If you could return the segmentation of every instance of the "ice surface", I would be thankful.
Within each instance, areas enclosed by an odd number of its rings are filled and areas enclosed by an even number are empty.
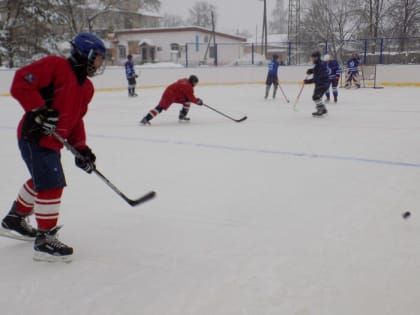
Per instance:
[[[418,315],[420,308],[420,149],[420,89],[410,88],[340,90],[340,103],[328,105],[329,117],[312,119],[311,87],[306,86],[296,113],[282,99],[263,101],[264,85],[197,87],[197,95],[216,108],[234,116],[248,115],[248,120],[240,124],[234,123],[205,108],[192,107],[190,124],[178,124],[178,105],[154,119],[152,128],[137,126],[141,117],[158,102],[162,89],[139,90],[139,98],[128,98],[125,92],[97,93],[86,119],[89,143],[98,157],[98,168],[133,199],[150,190],[157,190],[158,198],[138,208],[129,207],[94,175],[87,175],[75,167],[70,153],[62,151],[68,184],[64,194],[60,223],[65,225],[60,235],[61,240],[76,248],[72,264],[34,263],[30,243],[0,238],[0,315],[45,314],[82,315],[325,315]],[[16,145],[15,128],[22,111],[12,98],[1,98],[0,113],[0,139],[2,146],[0,169],[0,205],[3,215],[7,212],[27,174]],[[283,87],[293,101],[299,86],[289,85]],[[402,220],[401,213],[406,210],[413,212],[410,220]]]

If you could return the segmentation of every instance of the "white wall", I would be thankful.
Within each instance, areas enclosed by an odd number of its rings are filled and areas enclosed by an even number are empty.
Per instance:
[[[265,81],[266,73],[266,67],[230,67],[208,68],[205,67],[201,68],[157,68],[141,69],[141,74],[137,84],[141,87],[157,87],[164,86],[182,77],[187,77],[192,74],[196,74],[199,77],[202,84],[229,84],[252,83],[261,83]],[[420,65],[392,65],[388,66],[378,66],[377,75],[379,84],[393,86],[416,86],[420,87]],[[94,84],[97,90],[126,89],[126,81],[123,67],[109,67],[103,75],[93,78]],[[299,67],[292,66],[288,67],[280,67],[279,74],[281,82],[288,83],[294,83],[301,82],[304,78],[307,67]],[[8,94],[15,70],[0,70],[0,95]]]

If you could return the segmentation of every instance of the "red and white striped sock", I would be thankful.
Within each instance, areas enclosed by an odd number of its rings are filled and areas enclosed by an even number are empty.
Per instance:
[[[49,230],[53,228],[57,225],[59,214],[59,210],[61,202],[61,196],[64,188],[51,189],[53,190],[40,191],[35,199],[35,215],[38,225],[38,229],[45,231]]]
[[[21,188],[20,190],[16,201],[17,207],[16,211],[20,214],[24,215],[28,215],[32,214],[34,207],[35,199],[37,195],[37,193],[34,188],[34,185],[32,179],[29,179]]]

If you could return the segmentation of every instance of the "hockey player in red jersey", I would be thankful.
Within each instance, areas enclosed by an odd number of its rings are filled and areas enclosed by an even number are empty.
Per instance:
[[[140,124],[145,125],[150,125],[150,121],[156,116],[164,110],[166,110],[174,103],[179,103],[184,105],[179,114],[179,121],[188,121],[191,119],[187,117],[190,108],[190,104],[194,103],[198,105],[203,105],[203,101],[201,99],[194,96],[194,88],[198,83],[199,81],[196,75],[192,75],[188,78],[181,79],[167,87],[164,92],[158,106],[151,110],[149,112],[140,122]]]
[[[75,164],[90,174],[94,168],[96,157],[87,145],[83,119],[94,93],[93,83],[88,79],[103,70],[106,49],[102,41],[92,33],[80,33],[71,42],[72,46],[71,57],[67,59],[56,56],[49,56],[23,67],[16,72],[11,88],[11,94],[20,104],[25,112],[18,126],[18,142],[22,157],[30,173],[30,179],[24,183],[11,209],[1,223],[0,235],[25,240],[34,240],[34,260],[70,261],[74,250],[57,239],[57,232],[60,228],[57,224],[62,193],[66,183],[60,159],[60,152],[62,145],[52,134],[56,132],[64,138],[80,152],[84,159],[76,159]],[[28,223],[27,217],[34,213],[37,223],[37,230]]]

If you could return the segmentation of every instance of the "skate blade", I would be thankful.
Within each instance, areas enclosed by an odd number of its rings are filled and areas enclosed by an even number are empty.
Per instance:
[[[190,120],[178,120],[179,123],[183,124],[190,123]]]
[[[2,227],[0,227],[0,236],[1,236],[17,240],[26,241],[34,241],[35,237],[24,236],[12,230],[5,229]]]
[[[72,257],[73,255],[58,256],[52,255],[46,253],[35,251],[33,256],[33,260],[39,262],[60,262],[69,263],[72,261]]]

